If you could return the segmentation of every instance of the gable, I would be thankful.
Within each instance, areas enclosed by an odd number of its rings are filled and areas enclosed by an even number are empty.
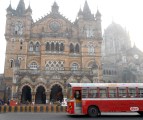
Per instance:
[[[53,14],[51,13],[46,16],[42,18],[34,23],[33,23],[31,31],[34,34],[39,34],[41,33],[46,35],[54,33],[55,34],[59,34],[59,33],[66,37],[67,35],[72,34],[76,35],[77,33],[77,27],[67,19],[59,13],[57,14]]]

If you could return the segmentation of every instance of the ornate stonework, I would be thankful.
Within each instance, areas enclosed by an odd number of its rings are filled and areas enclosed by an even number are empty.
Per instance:
[[[25,104],[27,100],[31,102],[42,103],[46,103],[46,101],[57,100],[62,98],[57,95],[61,95],[65,96],[66,86],[69,82],[92,82],[98,79],[98,83],[102,81],[101,57],[102,30],[101,29],[101,15],[98,10],[95,17],[91,12],[86,1],[83,9],[84,11],[80,10],[80,14],[78,14],[78,17],[74,23],[71,22],[59,13],[59,7],[55,1],[53,5],[50,14],[48,14],[37,21],[33,23],[32,15],[32,10],[29,6],[26,10],[25,7],[24,0],[20,0],[18,6],[16,10],[12,9],[11,5],[8,7],[7,12],[6,29],[5,36],[7,43],[6,55],[5,62],[4,75],[6,84],[12,85],[12,95],[7,97],[16,99]],[[92,69],[93,64],[96,64],[97,68],[95,68],[96,73],[99,72],[95,78]],[[59,94],[55,93],[59,90]],[[45,97],[40,98],[41,95]]]

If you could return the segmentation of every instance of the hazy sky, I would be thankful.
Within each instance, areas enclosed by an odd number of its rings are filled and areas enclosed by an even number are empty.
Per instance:
[[[119,24],[129,32],[132,43],[136,42],[135,43],[138,48],[140,48],[143,52],[143,44],[142,46],[143,40],[143,0],[87,0],[89,6],[93,14],[96,14],[97,9],[98,7],[98,9],[102,15],[102,30],[106,29],[106,27],[114,21],[114,22]],[[32,18],[33,16],[34,21],[39,18],[40,18],[45,15],[51,11],[51,6],[53,5],[54,1],[56,1],[59,6],[59,10],[61,14],[73,22],[76,18],[78,12],[81,7],[82,10],[85,2],[85,0],[24,0],[26,8],[27,8],[29,4],[29,2],[33,11]],[[0,73],[3,73],[5,56],[5,51],[6,43],[4,35],[5,31],[6,14],[6,10],[10,3],[10,0],[0,0],[0,39],[1,43],[0,56]],[[13,9],[17,9],[16,8],[18,4],[19,0],[11,0],[11,4]]]

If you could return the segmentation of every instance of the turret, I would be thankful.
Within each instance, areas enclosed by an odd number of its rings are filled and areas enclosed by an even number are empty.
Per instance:
[[[16,10],[15,13],[16,11],[17,15],[22,16],[24,13],[25,15],[25,5],[24,0],[20,0]]]
[[[7,14],[12,14],[13,8],[12,10],[11,4],[10,2],[8,9],[7,7],[6,11],[7,9]]]
[[[80,18],[78,19],[83,18],[83,13],[81,9],[81,7],[78,13],[78,18]]]
[[[28,8],[26,10],[26,14],[31,15],[32,14],[32,10],[30,4],[29,4]]]
[[[90,13],[92,12],[91,11],[88,5],[87,1],[86,0],[84,5],[83,12],[83,18],[86,19],[91,19],[89,20],[93,19],[92,20],[94,19],[94,15]]]
[[[52,13],[54,14],[58,14],[59,12],[59,7],[55,1],[52,7]]]
[[[97,9],[97,12],[95,16],[96,20],[96,29],[97,33],[96,31],[97,35],[96,36],[98,40],[102,40],[102,35],[101,22],[101,14]]]

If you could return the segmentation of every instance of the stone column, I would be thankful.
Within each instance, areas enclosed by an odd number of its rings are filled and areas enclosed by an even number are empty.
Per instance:
[[[46,94],[46,103],[49,103],[50,101],[50,91],[47,91]]]
[[[18,100],[18,104],[21,104],[21,98],[22,92],[18,92],[18,98],[17,96]]]
[[[32,103],[36,104],[35,103],[35,99],[36,93],[34,92],[32,92]]]

